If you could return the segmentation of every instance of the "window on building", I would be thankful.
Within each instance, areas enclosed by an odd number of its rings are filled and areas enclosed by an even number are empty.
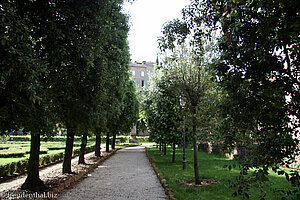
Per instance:
[[[141,76],[144,77],[145,76],[145,72],[143,71],[141,71]]]
[[[132,74],[134,77],[136,74],[136,73],[133,69]]]
[[[141,86],[142,88],[145,84],[145,81],[143,80],[141,80]]]

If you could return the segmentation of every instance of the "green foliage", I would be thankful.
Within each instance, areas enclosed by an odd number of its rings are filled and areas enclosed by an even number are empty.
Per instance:
[[[0,165],[0,177],[4,177],[5,176],[8,174],[9,174],[9,170],[10,164],[5,164],[7,165]]]
[[[149,136],[138,136],[136,137],[138,142],[141,143],[145,142],[149,142]]]
[[[3,159],[14,157],[18,157],[22,158],[18,160],[13,162],[8,162],[10,163],[0,165],[0,172],[1,170],[0,176],[4,176],[15,173],[15,172],[19,173],[24,172],[27,168],[29,159],[27,158],[24,159],[25,153],[4,152],[1,152],[0,157]],[[47,155],[42,155],[39,160],[39,164],[42,165],[46,165],[63,159],[64,155],[63,152],[48,151],[50,152],[45,151],[44,153]],[[89,143],[86,152],[90,152],[93,151],[94,145],[93,143]],[[81,149],[77,148],[74,151],[74,155],[78,155]],[[51,146],[56,145],[54,144],[49,144],[46,143],[48,148],[49,145]],[[10,146],[17,145],[17,143],[13,144],[9,144]],[[55,149],[62,149],[59,147],[53,147]],[[61,144],[59,143],[55,143],[59,146]],[[13,150],[17,149],[17,147],[14,147]],[[51,147],[49,147],[49,151],[50,149]]]
[[[162,32],[165,35],[157,40],[159,41],[159,46],[162,51],[164,51],[167,49],[175,49],[176,45],[177,44],[181,44],[185,42],[185,40],[190,33],[187,23],[178,19],[176,19],[172,21],[167,22],[169,23],[164,24],[164,28]]]
[[[121,105],[120,110],[120,116],[119,114],[117,121],[116,119],[116,124],[117,132],[119,132],[123,134],[125,133],[129,133],[132,129],[133,125],[137,122],[138,118],[139,110],[139,102],[137,96],[137,91],[135,82],[131,79],[129,79],[126,84],[124,94]]]
[[[11,131],[15,131],[21,129],[35,132],[39,131],[46,132],[53,128],[49,123],[50,115],[46,107],[47,102],[45,99],[44,89],[45,85],[43,80],[46,76],[46,66],[40,58],[35,48],[37,48],[37,38],[32,35],[32,28],[28,22],[28,16],[23,16],[23,13],[19,9],[18,4],[14,1],[5,1],[7,0],[1,2],[1,6],[0,17],[1,21],[0,30],[0,38],[1,42],[0,49],[0,60],[1,75],[0,73],[1,83],[0,87],[1,101],[0,114],[1,118],[0,125],[1,134],[5,133],[7,134]]]
[[[245,159],[241,169],[241,175],[237,180],[238,184],[233,184],[236,188],[236,194],[242,194],[248,199],[250,185],[255,185],[263,190],[261,186],[264,182],[269,168],[281,173],[278,166],[286,166],[286,179],[299,187],[299,172],[289,168],[299,153],[299,97],[299,35],[300,25],[299,11],[300,5],[298,1],[290,0],[286,1],[278,0],[265,1],[261,0],[247,1],[234,1],[208,0],[202,1],[194,0],[184,11],[184,20],[188,25],[193,36],[193,42],[199,43],[199,36],[204,37],[208,40],[213,39],[210,35],[215,30],[219,31],[218,45],[221,58],[214,62],[218,80],[227,93],[222,108],[222,115],[224,122],[221,131],[228,145],[232,145],[236,142],[240,144],[258,144],[252,156]],[[257,169],[258,173],[253,173],[253,177],[244,176],[252,168]],[[207,25],[206,31],[200,28]]]
[[[179,144],[181,143],[181,134],[180,127],[182,119],[181,110],[180,112],[179,102],[178,98],[170,95],[172,92],[168,83],[166,76],[162,70],[155,70],[155,72],[151,78],[152,81],[150,87],[144,90],[142,98],[143,100],[142,105],[143,113],[143,117],[146,122],[147,127],[150,133],[151,140],[157,142],[157,143],[172,144],[174,143]]]

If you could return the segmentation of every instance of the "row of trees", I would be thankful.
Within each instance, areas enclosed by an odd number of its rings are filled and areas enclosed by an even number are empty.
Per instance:
[[[291,167],[299,153],[299,96],[300,92],[299,79],[299,10],[300,6],[298,2],[293,0],[287,1],[273,0],[269,1],[255,0],[192,0],[190,5],[183,9],[183,18],[174,20],[165,24],[163,31],[164,36],[159,39],[160,47],[163,52],[170,52],[165,58],[161,65],[159,79],[155,78],[151,88],[146,93],[145,108],[145,114],[149,129],[156,139],[170,138],[172,134],[179,135],[176,131],[180,125],[175,123],[169,124],[165,114],[175,116],[180,114],[179,99],[185,101],[184,112],[186,116],[185,122],[189,134],[193,141],[194,150],[195,182],[199,184],[200,180],[197,156],[196,140],[209,139],[224,141],[229,150],[237,144],[244,145],[252,149],[251,156],[246,157],[242,162],[240,175],[232,185],[237,187],[235,193],[249,197],[248,192],[252,185],[259,185],[267,180],[269,168],[280,175],[284,174],[287,180],[294,186],[299,187],[299,172]],[[159,131],[158,127],[167,127],[169,131]],[[251,176],[247,176],[250,169],[255,169]],[[180,123],[180,116],[176,122]]]
[[[128,131],[137,119],[138,105],[135,90],[135,85],[128,72],[129,54],[127,40],[127,36],[129,28],[127,16],[121,12],[122,0],[114,1],[108,1],[90,0],[86,1],[68,0],[62,1],[48,0],[34,1],[30,0],[22,1],[5,0],[0,2],[0,41],[0,74],[0,130],[3,135],[20,129],[31,132],[31,150],[28,171],[28,176],[21,188],[32,190],[39,190],[45,187],[43,182],[39,177],[39,160],[40,134],[50,136],[55,133],[57,127],[63,127],[67,129],[67,138],[63,166],[63,173],[71,173],[71,160],[73,147],[74,135],[83,135],[83,141],[82,150],[84,151],[87,133],[96,134],[97,139],[96,146],[96,155],[100,156],[100,135],[104,133],[111,133],[115,134],[121,131]],[[80,160],[84,162],[84,152]]]

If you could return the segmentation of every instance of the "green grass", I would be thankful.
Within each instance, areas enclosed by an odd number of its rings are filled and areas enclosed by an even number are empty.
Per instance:
[[[234,179],[239,174],[239,170],[235,168],[230,171],[222,166],[226,164],[237,164],[236,161],[215,155],[202,152],[199,153],[200,174],[201,178],[218,180],[221,184],[216,185],[197,187],[198,188],[193,187],[181,186],[180,183],[194,178],[193,159],[193,152],[191,149],[187,149],[187,168],[184,172],[182,169],[182,149],[177,149],[176,158],[176,162],[171,164],[171,152],[168,148],[167,156],[163,156],[159,150],[152,148],[148,148],[148,152],[159,170],[164,176],[175,196],[179,200],[220,200],[234,200],[243,199],[241,196],[233,197],[234,190],[229,187],[228,179]],[[291,188],[291,186],[285,179],[285,177],[271,173],[269,177],[271,181],[264,186],[268,192],[266,199],[271,200],[280,199],[278,195],[273,192],[272,187],[279,189]],[[254,200],[259,199],[259,189],[251,189],[250,194],[250,199]]]

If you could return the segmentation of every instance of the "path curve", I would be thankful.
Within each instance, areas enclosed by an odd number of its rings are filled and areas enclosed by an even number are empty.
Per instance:
[[[58,195],[58,199],[68,200],[79,199],[115,200],[123,200],[127,199],[138,200],[152,200],[159,199],[157,200],[168,199],[164,191],[164,190],[154,172],[145,154],[145,146],[141,146],[137,147],[132,147],[123,149],[119,151],[113,156],[101,164],[91,173],[84,179],[75,184],[69,188],[64,190]]]

